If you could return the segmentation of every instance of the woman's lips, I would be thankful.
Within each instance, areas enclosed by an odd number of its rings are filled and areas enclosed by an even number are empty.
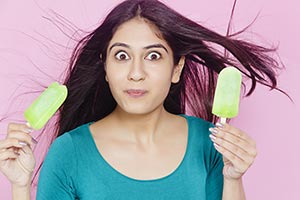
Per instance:
[[[137,98],[144,96],[147,92],[146,90],[134,89],[128,89],[130,90],[126,90],[125,93],[127,93],[130,97]]]

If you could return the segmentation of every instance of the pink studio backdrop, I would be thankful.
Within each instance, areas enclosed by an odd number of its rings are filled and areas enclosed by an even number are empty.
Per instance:
[[[234,18],[234,29],[238,31],[250,23],[260,11],[258,19],[247,32],[257,33],[255,37],[248,34],[244,35],[255,41],[272,44],[279,44],[279,54],[287,69],[282,71],[279,78],[279,86],[289,94],[294,99],[294,104],[285,96],[275,91],[269,91],[260,85],[252,96],[241,101],[239,116],[232,121],[233,124],[249,133],[257,142],[259,154],[254,164],[244,177],[244,183],[249,200],[300,200],[300,163],[298,154],[300,150],[300,134],[296,119],[300,113],[299,105],[300,99],[299,78],[296,82],[296,76],[300,74],[300,69],[296,61],[299,57],[298,49],[300,45],[300,24],[298,20],[300,16],[298,1],[294,0],[283,1],[265,0],[239,0]],[[65,68],[70,51],[64,46],[73,47],[69,40],[55,25],[55,19],[53,10],[84,30],[91,30],[98,22],[118,1],[90,0],[86,1],[80,0],[65,1],[51,0],[29,0],[25,1],[9,0],[0,0],[0,101],[0,117],[8,116],[9,120],[0,121],[0,139],[4,138],[8,121],[15,120],[23,120],[22,111],[34,98],[37,94],[22,94],[24,93],[43,89],[39,83],[46,85],[55,80],[60,80],[60,76]],[[226,27],[228,21],[233,0],[165,0],[166,3],[183,14],[223,34],[225,33]],[[11,199],[10,186],[7,180],[0,173],[0,199]],[[65,26],[64,31],[69,34],[74,33]],[[51,22],[45,18],[53,18]]]

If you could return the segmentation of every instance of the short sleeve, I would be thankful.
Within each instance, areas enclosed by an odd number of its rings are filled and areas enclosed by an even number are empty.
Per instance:
[[[73,145],[71,136],[67,133],[66,133],[54,141],[49,150],[43,163],[39,177],[37,192],[37,200],[71,200],[75,199],[75,188],[74,186],[75,180],[73,180],[75,176],[76,164],[76,156],[75,149]]]
[[[210,142],[208,147],[210,155],[209,156],[209,165],[207,178],[206,185],[206,193],[207,199],[212,200],[220,200],[222,199],[223,187],[223,167],[224,167],[222,155],[215,149],[212,142]]]

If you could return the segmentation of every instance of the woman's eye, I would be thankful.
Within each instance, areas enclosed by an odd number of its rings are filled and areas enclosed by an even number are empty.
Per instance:
[[[127,53],[123,51],[120,51],[116,53],[115,56],[117,60],[126,60],[130,59],[130,58]]]
[[[161,54],[157,52],[153,52],[149,53],[146,57],[146,59],[151,60],[157,60],[161,58]]]

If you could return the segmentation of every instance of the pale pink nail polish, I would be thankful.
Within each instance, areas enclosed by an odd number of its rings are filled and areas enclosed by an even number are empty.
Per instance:
[[[218,122],[217,121],[216,126],[219,128],[223,128],[224,126],[222,123]]]
[[[218,150],[220,149],[220,146],[218,144],[214,143],[213,142],[214,147]]]
[[[23,146],[26,146],[27,144],[27,143],[20,141],[19,144]]]
[[[218,130],[214,128],[209,128],[209,131],[216,134],[217,132],[218,134]]]
[[[216,139],[216,137],[212,134],[209,135],[209,136],[212,141],[215,141]]]

